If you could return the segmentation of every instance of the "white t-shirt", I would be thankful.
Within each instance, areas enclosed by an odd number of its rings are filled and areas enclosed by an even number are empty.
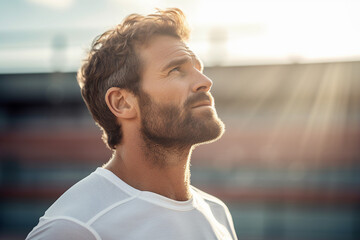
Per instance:
[[[145,191],[140,191],[128,185],[110,171],[99,167],[91,174],[76,184],[67,191],[46,211],[44,216],[40,218],[38,225],[28,234],[27,239],[72,240],[118,240],[122,239],[141,240],[145,239],[188,240],[237,239],[234,229],[231,216],[225,204],[218,199],[191,186],[192,199],[185,201],[176,201],[154,193]]]

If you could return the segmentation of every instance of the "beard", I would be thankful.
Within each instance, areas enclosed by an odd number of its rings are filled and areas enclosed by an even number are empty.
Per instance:
[[[154,103],[149,95],[142,91],[139,95],[139,101],[141,117],[141,133],[144,141],[148,149],[151,148],[151,149],[161,147],[165,149],[177,150],[181,151],[199,144],[212,142],[221,137],[224,132],[224,124],[218,117],[215,108],[203,109],[195,113],[191,106],[203,100],[209,100],[212,96],[204,92],[198,93],[188,98],[185,102],[182,107],[167,103],[161,104]]]

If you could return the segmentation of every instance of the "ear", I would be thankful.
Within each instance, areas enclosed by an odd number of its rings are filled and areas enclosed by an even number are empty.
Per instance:
[[[124,89],[123,89],[116,87],[112,87],[106,91],[105,100],[108,107],[113,114],[118,118],[129,119],[133,118],[137,116],[136,106],[137,102],[136,97],[130,92]]]

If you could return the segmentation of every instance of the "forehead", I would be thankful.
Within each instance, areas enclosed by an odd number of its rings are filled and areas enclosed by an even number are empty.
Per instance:
[[[177,38],[172,36],[162,35],[154,35],[150,40],[145,46],[141,47],[138,52],[141,60],[143,64],[144,70],[146,70],[150,68],[154,70],[159,70],[166,64],[174,58],[187,57],[195,58],[194,54],[188,47],[185,43]]]

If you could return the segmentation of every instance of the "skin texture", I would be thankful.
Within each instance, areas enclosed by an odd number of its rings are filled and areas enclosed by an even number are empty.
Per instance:
[[[155,35],[146,45],[139,48],[138,53],[143,64],[141,79],[141,96],[135,96],[125,89],[111,88],[107,91],[105,99],[109,108],[122,126],[123,140],[117,147],[112,158],[104,167],[113,172],[120,178],[131,186],[140,190],[153,192],[175,200],[183,201],[192,198],[189,190],[190,184],[190,171],[189,167],[191,152],[194,146],[216,140],[223,134],[224,127],[216,112],[210,90],[213,82],[202,73],[202,64],[183,42],[173,36]]]

